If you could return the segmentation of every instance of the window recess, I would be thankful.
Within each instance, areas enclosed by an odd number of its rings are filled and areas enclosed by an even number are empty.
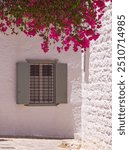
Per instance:
[[[57,105],[63,103],[67,103],[67,64],[61,63],[56,62],[58,61],[44,60],[27,60],[27,62],[19,62],[16,64],[17,68],[17,104],[32,105]]]

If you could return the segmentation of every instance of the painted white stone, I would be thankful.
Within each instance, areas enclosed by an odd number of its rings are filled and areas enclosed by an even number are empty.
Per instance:
[[[41,51],[40,44],[41,40],[37,37],[33,38],[28,38],[21,33],[19,35],[7,36],[0,33],[0,135],[23,136],[37,136],[59,138],[71,138],[79,134],[81,127],[80,119],[81,115],[81,99],[76,97],[80,97],[81,85],[81,53],[74,53],[71,49],[68,53],[64,52],[60,54],[51,46],[51,51],[46,54]],[[57,106],[38,106],[32,107],[21,105],[16,104],[16,62],[20,61],[24,61],[27,59],[57,59],[61,62],[68,64],[68,104],[61,104]],[[75,100],[79,104],[75,106]],[[75,85],[71,83],[76,83]]]
[[[111,101],[112,97],[111,93],[112,93],[112,61],[111,38],[111,6],[109,3],[105,14],[102,19],[103,23],[103,27],[99,31],[101,35],[99,39],[95,42],[92,42],[92,44],[89,51],[90,52],[89,61],[89,82],[87,83],[82,83],[82,113],[81,117],[82,121],[82,150],[84,149],[91,150],[110,150],[112,149],[111,144],[112,146],[112,110],[111,112],[112,107],[112,103]]]

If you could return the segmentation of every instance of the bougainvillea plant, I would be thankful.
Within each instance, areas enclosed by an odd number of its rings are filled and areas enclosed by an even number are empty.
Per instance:
[[[49,44],[54,43],[58,52],[64,51],[68,51],[72,46],[73,51],[77,52],[79,48],[86,50],[90,45],[90,40],[96,40],[99,36],[98,30],[101,26],[101,18],[104,13],[104,9],[106,6],[106,2],[110,1],[112,0],[0,0],[0,31],[6,34],[8,34],[11,30],[11,34],[18,34],[19,29],[27,35],[27,36],[32,37],[37,35],[43,38],[43,42],[41,43],[41,47],[45,53],[49,51]]]

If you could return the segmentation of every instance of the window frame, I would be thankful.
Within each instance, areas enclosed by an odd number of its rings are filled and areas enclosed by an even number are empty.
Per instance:
[[[53,86],[54,92],[53,102],[54,101],[53,103],[31,103],[30,97],[30,93],[27,94],[29,95],[28,103],[20,102],[17,100],[17,104],[24,104],[26,106],[57,106],[58,104],[67,103],[67,96],[68,98],[67,93],[67,88],[65,87],[66,88],[66,92],[65,97],[66,95],[66,100],[59,100],[57,97],[59,96],[60,98],[60,93],[58,96],[56,88],[57,89],[60,91],[60,88],[57,88],[57,79],[58,81],[56,73],[57,69],[56,67],[58,67],[55,65],[60,64],[64,64],[62,63],[58,63],[58,62],[57,58],[56,60],[48,60],[47,58],[47,60],[31,59],[26,59],[26,60],[25,64],[26,62],[29,66],[29,71],[28,69],[29,73],[30,73],[30,65],[38,64],[41,65],[45,64],[49,64],[49,63],[54,65],[55,66],[54,69],[55,69],[54,74],[55,72],[54,77],[54,82],[53,80],[54,84],[54,88]],[[29,83],[30,86],[30,74],[29,75],[29,80],[27,84]],[[30,92],[30,87],[29,88],[29,92]],[[65,80],[66,82],[68,81],[66,80]],[[59,74],[58,77],[59,79]],[[65,65],[67,65],[66,63]],[[17,80],[18,82],[18,79]],[[18,99],[18,96],[17,97]]]

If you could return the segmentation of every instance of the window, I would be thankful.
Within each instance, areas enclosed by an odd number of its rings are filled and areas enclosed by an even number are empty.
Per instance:
[[[58,61],[42,60],[27,60],[27,62],[18,62],[17,65],[17,104],[34,105],[56,105],[62,103],[67,103],[67,64],[59,63],[56,62]]]

